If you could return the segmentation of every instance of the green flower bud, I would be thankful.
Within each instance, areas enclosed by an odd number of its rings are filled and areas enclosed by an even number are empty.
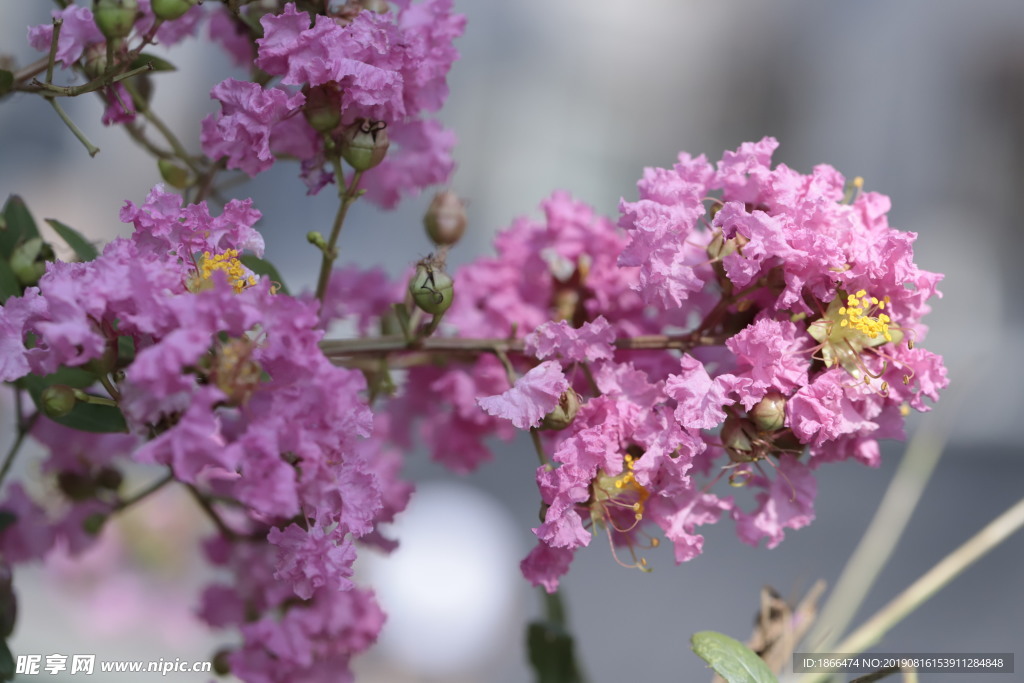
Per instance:
[[[786,399],[783,395],[777,392],[770,392],[749,411],[749,415],[758,429],[764,432],[774,432],[784,427]]]
[[[175,163],[168,159],[158,159],[158,169],[163,180],[176,189],[185,189],[189,184],[190,179],[187,169]]]
[[[409,282],[408,289],[416,305],[422,310],[436,316],[444,313],[450,306],[453,300],[453,280],[444,270],[444,264],[433,258],[428,258],[419,262],[415,273]]]
[[[383,161],[389,146],[389,142],[385,122],[359,119],[346,128],[343,135],[342,148],[342,156],[356,171],[366,171],[378,165]]]
[[[10,267],[20,283],[25,286],[30,286],[36,284],[45,272],[45,262],[54,260],[55,255],[51,246],[43,241],[41,237],[35,237],[26,241],[16,248],[11,255],[9,261]]]
[[[94,0],[93,5],[94,20],[101,33],[109,40],[118,40],[127,36],[130,32],[138,14],[138,0]]]
[[[742,248],[750,240],[738,232],[733,238],[725,239],[722,231],[717,231],[708,245],[707,250],[708,255],[714,260],[720,260]]]
[[[329,82],[315,87],[304,86],[303,90],[306,100],[302,110],[304,116],[313,129],[321,133],[333,131],[340,124],[340,113],[342,102],[342,90],[339,84],[333,80]]]
[[[172,20],[177,19],[184,15],[190,8],[196,4],[196,0],[152,0],[151,6],[154,15],[161,20]]]
[[[44,414],[51,418],[60,418],[70,413],[76,405],[76,400],[73,388],[65,385],[57,384],[45,388],[40,395],[40,407]]]
[[[467,223],[466,213],[464,204],[455,193],[450,190],[445,190],[438,193],[432,201],[424,217],[424,225],[431,240],[438,246],[450,246],[456,243],[464,234]]]
[[[580,399],[577,393],[570,386],[559,398],[559,402],[553,410],[545,415],[540,425],[542,429],[557,430],[561,430],[569,426],[574,419],[580,406]]]
[[[753,425],[743,419],[730,415],[724,422],[720,436],[723,444],[732,462],[750,462],[756,459],[755,438]]]
[[[106,49],[104,43],[95,43],[85,48],[82,61],[84,71],[90,79],[98,78],[107,68]]]

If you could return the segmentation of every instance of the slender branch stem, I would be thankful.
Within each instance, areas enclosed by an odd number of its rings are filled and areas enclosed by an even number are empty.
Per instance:
[[[82,143],[90,157],[94,157],[101,151],[99,147],[95,146],[73,122],[55,99],[47,97],[47,100],[61,119],[78,140]]]
[[[117,511],[123,510],[141,501],[170,483],[175,480],[172,472],[168,472],[167,474],[153,482],[148,486],[132,496],[121,500],[115,505],[114,510]]]
[[[321,265],[316,292],[316,298],[322,302],[325,295],[333,263],[337,256],[336,246],[346,216],[350,206],[359,195],[357,188],[362,176],[362,171],[355,171],[350,185],[346,188],[344,184],[343,168],[337,154],[333,154],[333,142],[328,138],[324,141],[328,148],[328,153],[332,155],[332,161],[336,180],[339,185],[339,198],[341,202],[333,224],[331,233],[327,243],[327,249],[323,251]]]
[[[836,652],[860,654],[880,641],[891,628],[949,583],[963,571],[1024,526],[1024,499],[1021,499],[966,542],[947,556],[881,609],[834,648]],[[803,683],[816,683],[827,680],[831,674],[811,674],[803,679]]]
[[[36,79],[32,80],[32,85],[45,92],[47,97],[73,97],[96,91],[114,84],[131,78],[144,72],[153,70],[151,62],[123,73],[111,76],[105,74],[100,77],[78,86],[61,86],[48,82],[41,82]],[[52,77],[52,67],[47,74],[48,79]]]
[[[185,484],[188,490],[201,508],[211,520],[220,533],[227,538],[233,540],[237,540],[240,536],[227,525],[213,507],[209,500],[191,484]]]
[[[99,380],[101,384],[106,390],[111,398],[116,402],[120,400],[120,393],[116,387],[105,373],[99,374]]]
[[[144,98],[140,96],[133,84],[124,84],[131,96],[139,113],[158,130],[171,147],[175,155],[198,175],[200,170],[183,145],[171,129],[149,107]]]
[[[83,145],[92,158],[101,150],[89,141],[84,134],[74,123],[51,94],[45,96],[61,120]],[[46,85],[51,86],[59,37],[63,22],[61,18],[54,18],[53,23],[53,31],[50,49],[46,64]],[[33,83],[41,85],[36,79]]]
[[[425,351],[474,354],[499,352],[521,354],[524,350],[524,341],[520,339],[496,338],[426,338],[409,341],[400,335],[385,335],[380,337],[323,341],[320,346],[325,355],[337,362],[347,357],[362,355],[386,355],[390,353],[405,351]],[[645,335],[615,339],[613,343],[616,348],[632,350],[655,350],[664,349],[689,350],[696,347],[720,344],[724,341],[719,337],[694,334],[678,335]]]
[[[47,68],[49,61],[48,57],[44,57],[26,66],[14,73],[14,83],[21,83],[31,78],[35,77],[44,72]]]
[[[510,387],[515,385],[517,378],[516,372],[508,356],[505,351],[497,347],[494,352],[505,370]]]
[[[29,416],[26,421],[23,415],[23,409],[20,390],[15,387],[15,406],[16,436],[5,457],[2,465],[0,465],[0,485],[2,483],[9,471],[24,439],[31,430],[40,413],[36,412]]]
[[[53,27],[50,50],[47,58],[46,69],[46,84],[52,83],[53,72],[55,63],[55,58],[58,47],[59,36],[62,30],[63,20],[60,18],[54,18],[52,23]]]
[[[171,152],[161,148],[148,139],[140,126],[133,122],[126,122],[121,125],[133,140],[149,152],[150,154],[158,159],[172,159],[175,155]]]
[[[543,445],[538,428],[530,428],[530,434],[531,440],[540,463],[542,466],[550,464],[543,447]]]

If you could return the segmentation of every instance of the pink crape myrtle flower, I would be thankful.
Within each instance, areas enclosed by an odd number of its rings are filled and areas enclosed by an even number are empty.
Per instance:
[[[324,673],[373,643],[383,618],[370,593],[355,588],[351,578],[358,538],[387,551],[395,546],[378,528],[405,507],[411,489],[401,481],[394,455],[374,433],[372,415],[362,395],[367,385],[361,372],[333,365],[318,347],[323,335],[317,301],[279,294],[267,279],[259,279],[238,261],[239,252],[263,254],[263,239],[253,227],[260,215],[249,200],[233,200],[215,217],[204,203],[191,205],[157,187],[140,206],[127,201],[120,218],[134,227],[133,236],[111,242],[97,259],[83,263],[51,263],[37,285],[0,308],[5,380],[108,360],[110,348],[131,347],[115,378],[104,372],[130,433],[61,437],[63,428],[39,420],[38,440],[54,449],[43,470],[55,473],[69,500],[58,516],[42,510],[19,487],[10,487],[0,505],[20,521],[0,532],[0,550],[21,562],[42,557],[57,542],[76,554],[92,544],[103,519],[115,510],[119,499],[111,490],[83,497],[76,482],[101,481],[122,457],[160,466],[203,495],[237,503],[223,510],[222,538],[267,539],[266,571],[253,576],[267,584],[247,596],[245,619],[235,620],[237,600],[220,589],[204,612],[215,625],[239,626],[245,639],[240,651],[261,659],[282,659],[279,680],[338,680]],[[285,603],[306,600],[301,611],[282,610]],[[255,572],[253,556],[244,569]]]
[[[426,0],[416,4],[398,3],[398,11],[379,14],[368,10],[334,17],[297,10],[295,3],[287,3],[281,13],[262,16],[263,37],[257,40],[256,66],[280,80],[262,93],[259,85],[227,81],[215,87],[210,95],[222,104],[221,114],[208,116],[203,122],[202,141],[204,151],[213,158],[226,158],[228,167],[242,170],[252,176],[269,168],[279,155],[289,154],[302,162],[301,175],[312,195],[333,179],[321,137],[302,116],[310,88],[330,94],[328,100],[337,102],[338,125],[331,135],[360,120],[383,121],[392,147],[382,163],[366,172],[362,184],[370,200],[389,209],[403,196],[446,181],[454,169],[451,153],[455,135],[424,115],[439,110],[447,96],[446,76],[458,54],[451,42],[463,32],[465,18],[452,13],[452,0]],[[230,37],[219,20],[218,35]]]
[[[877,466],[880,438],[903,438],[903,418],[909,409],[925,410],[948,382],[940,358],[918,347],[927,330],[920,322],[941,278],[914,265],[911,235],[887,226],[888,200],[822,164],[806,175],[770,161],[778,142],[767,138],[725,154],[718,164],[683,153],[672,169],[647,169],[638,185],[640,200],[621,203],[618,228],[561,192],[544,202],[544,222],[521,219],[495,238],[497,256],[481,258],[455,272],[456,297],[441,329],[469,336],[524,341],[509,361],[521,378],[512,389],[484,389],[484,368],[500,387],[501,367],[489,353],[474,361],[476,368],[412,368],[397,402],[401,414],[426,417],[426,431],[467,453],[455,467],[480,461],[484,440],[509,423],[519,429],[536,428],[557,394],[554,385],[539,390],[533,379],[547,376],[555,362],[577,400],[568,429],[538,432],[550,461],[537,470],[537,484],[546,512],[535,532],[539,545],[520,565],[529,581],[554,591],[577,549],[602,532],[622,563],[646,569],[643,549],[657,544],[656,531],[673,543],[677,563],[692,560],[704,550],[698,527],[731,517],[742,542],[777,546],[787,529],[799,529],[814,520],[815,470],[826,462],[850,459]],[[714,492],[722,480],[754,490],[755,508]],[[446,414],[458,415],[458,422],[433,419]],[[394,437],[411,444],[406,428]],[[546,274],[524,282],[522,272]]]
[[[538,365],[516,381],[512,388],[500,395],[478,398],[477,402],[484,411],[490,415],[510,420],[518,429],[526,429],[537,426],[545,414],[554,409],[560,396],[568,387],[568,383],[564,376],[558,363],[554,361],[548,361]]]

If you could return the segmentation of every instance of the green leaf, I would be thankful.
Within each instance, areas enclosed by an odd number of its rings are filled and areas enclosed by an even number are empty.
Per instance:
[[[16,514],[8,510],[0,510],[0,532],[1,532],[11,525],[16,522],[18,518]]]
[[[762,659],[740,642],[728,636],[712,631],[703,631],[694,634],[691,638],[692,650],[709,664],[712,669],[730,683],[777,683],[777,679]]]
[[[22,293],[22,288],[10,266],[6,258],[0,257],[0,304],[4,304],[10,296],[20,296]]]
[[[583,679],[575,658],[573,638],[560,626],[546,621],[536,621],[529,624],[527,630],[527,644],[529,660],[536,674],[536,683],[582,683]]]
[[[282,293],[286,295],[290,293],[276,267],[268,261],[252,255],[247,254],[241,256],[239,260],[248,268],[258,275],[269,277],[271,281],[279,285]]]
[[[84,262],[94,260],[99,254],[98,249],[82,235],[77,231],[58,220],[54,219],[44,219],[68,245],[75,253],[79,260]]]
[[[14,85],[14,74],[10,71],[0,69],[0,96],[3,96],[12,90]]]
[[[166,60],[148,53],[142,53],[133,60],[130,66],[131,69],[142,67],[148,64],[152,65],[152,71],[174,71],[178,70],[175,66]]]
[[[16,195],[10,195],[4,206],[3,213],[6,225],[4,229],[0,234],[0,257],[8,259],[16,247],[22,242],[40,236],[36,224],[22,198]]]
[[[118,367],[125,367],[134,361],[136,351],[134,338],[127,335],[122,335],[118,337]]]
[[[58,418],[48,418],[57,423],[81,431],[96,433],[127,432],[127,426],[122,413],[118,407],[78,402],[69,414]],[[65,367],[52,374],[42,377],[29,375],[18,380],[18,385],[27,390],[36,406],[40,408],[41,395],[44,389],[54,384],[64,384],[76,388],[84,389],[96,382],[94,375],[80,368]]]

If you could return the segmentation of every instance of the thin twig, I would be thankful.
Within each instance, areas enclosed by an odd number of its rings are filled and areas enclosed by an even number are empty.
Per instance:
[[[162,488],[174,480],[173,472],[168,472],[166,475],[158,479],[134,495],[121,500],[115,505],[114,510],[117,511],[123,510],[141,501]]]
[[[5,457],[2,466],[0,466],[0,483],[1,485],[12,465],[19,449],[25,437],[31,430],[39,416],[39,412],[35,412],[26,419],[23,416],[23,408],[21,402],[20,388],[14,387],[15,395],[15,406],[16,436]]]
[[[231,540],[236,540],[241,536],[226,524],[207,499],[191,484],[186,484],[187,489],[202,509],[211,520],[222,535]]]
[[[360,355],[383,355],[403,351],[426,351],[473,354],[502,352],[520,355],[524,350],[524,341],[520,339],[496,338],[431,338],[409,341],[400,335],[385,335],[379,337],[323,341],[320,345],[326,356],[336,362],[345,357]],[[617,349],[636,350],[689,350],[696,347],[716,345],[723,341],[718,337],[686,334],[682,335],[644,335],[617,339],[612,343]]]
[[[889,630],[950,582],[964,570],[1024,526],[1024,499],[1021,499],[966,542],[947,556],[877,612],[862,625],[836,646],[834,651],[853,655],[862,653],[879,642]],[[803,679],[803,683],[816,683],[827,680],[830,674],[813,674]]]
[[[806,642],[806,646],[820,652],[833,651],[832,646],[846,630],[853,617],[897,546],[900,538],[927,485],[943,451],[960,408],[970,391],[972,385],[969,381],[958,385],[935,409],[927,426],[918,429],[910,441],[897,470],[867,530],[845,566],[834,588]]]
[[[358,186],[364,172],[355,170],[350,186],[345,187],[343,169],[336,153],[331,155],[336,181],[339,186],[339,196],[341,203],[333,224],[330,236],[327,242],[327,248],[323,251],[320,271],[315,295],[318,300],[323,301],[329,281],[332,265],[337,256],[337,242],[349,208],[359,195]],[[332,144],[328,138],[324,145]]]

